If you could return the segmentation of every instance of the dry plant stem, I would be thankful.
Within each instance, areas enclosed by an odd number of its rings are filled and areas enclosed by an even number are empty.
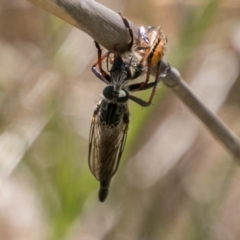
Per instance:
[[[183,101],[185,105],[187,105],[192,112],[201,119],[201,120],[210,131],[216,139],[220,141],[235,157],[236,159],[240,160],[240,142],[238,138],[219,118],[203,105],[203,104],[198,98],[187,84],[181,77],[179,72],[176,69],[172,68],[169,72],[167,77],[162,80],[166,86],[170,87],[173,92]],[[168,64],[162,63],[166,66]]]
[[[128,33],[124,27],[122,20],[119,14],[116,13],[95,1],[91,0],[28,0],[33,3],[34,3],[57,16],[69,23],[85,32],[98,42],[104,47],[109,50],[113,50],[117,42],[119,51],[124,51],[127,46],[127,42],[130,40]],[[130,24],[134,32],[137,33],[137,29],[135,25],[131,23]],[[85,46],[77,46],[80,48]]]
[[[92,0],[28,0],[31,2],[36,4],[85,32],[100,43],[102,46],[111,51],[117,43],[123,51],[126,47],[129,40],[129,37],[125,28],[119,15],[111,10]],[[203,122],[214,136],[240,161],[240,141],[217,116],[210,112],[199,100],[189,87],[182,79],[178,71],[171,67],[167,77],[162,80],[166,86],[172,89],[175,94],[190,108],[192,112],[196,114]],[[130,23],[136,38],[137,27]],[[167,64],[163,61],[162,68],[167,67]]]

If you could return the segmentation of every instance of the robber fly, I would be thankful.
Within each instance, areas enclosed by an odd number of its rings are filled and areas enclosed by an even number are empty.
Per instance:
[[[141,73],[140,71],[132,70],[132,62],[135,56],[133,56],[126,60],[117,52],[116,47],[114,52],[108,52],[104,55],[102,55],[102,50],[99,44],[95,40],[95,44],[98,54],[98,60],[92,67],[93,73],[102,81],[107,85],[103,90],[103,99],[99,102],[94,110],[90,129],[89,144],[89,150],[88,161],[91,172],[100,183],[100,187],[98,195],[100,201],[103,202],[107,197],[111,180],[118,168],[119,164],[124,148],[127,136],[129,121],[128,99],[130,99],[141,106],[146,107],[150,105],[158,83],[158,77],[156,77],[154,82],[143,82],[131,84],[130,81],[138,77]],[[130,92],[145,90],[148,89],[152,89],[148,102],[143,100],[130,94]],[[128,51],[131,52],[133,47],[133,33],[127,20],[122,17],[124,25],[128,31],[130,38],[128,46]],[[106,71],[102,68],[104,58],[106,61]]]

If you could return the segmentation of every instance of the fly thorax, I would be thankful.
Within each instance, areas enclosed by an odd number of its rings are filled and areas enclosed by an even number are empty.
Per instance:
[[[127,91],[123,90],[117,91],[118,92],[113,91],[113,86],[108,86],[103,90],[103,94],[105,98],[105,99],[102,100],[101,104],[101,108],[99,114],[99,119],[102,125],[108,128],[113,128],[118,126],[123,120],[123,115],[127,113],[128,111],[127,107],[126,102],[128,98],[128,94]]]
[[[100,121],[102,125],[109,128],[113,128],[117,126],[120,122],[122,118],[121,119],[122,113],[119,108],[118,104],[113,102],[108,102],[105,107],[106,108],[102,108],[100,112]]]

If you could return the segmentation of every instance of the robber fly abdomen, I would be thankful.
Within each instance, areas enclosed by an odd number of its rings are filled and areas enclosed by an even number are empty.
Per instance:
[[[100,201],[104,201],[108,194],[108,190],[112,176],[114,175],[117,170],[124,147],[126,139],[128,127],[129,119],[129,115],[128,108],[126,102],[118,102],[122,101],[121,97],[116,100],[110,99],[106,99],[113,94],[113,86],[107,86],[103,92],[105,99],[101,100],[97,106],[94,112],[91,126],[90,135],[89,162],[89,166],[93,174],[100,183],[99,198]],[[124,95],[123,97],[127,102],[127,98]]]

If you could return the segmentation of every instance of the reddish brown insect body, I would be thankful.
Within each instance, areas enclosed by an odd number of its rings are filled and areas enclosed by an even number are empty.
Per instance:
[[[141,64],[148,67],[154,67],[161,60],[165,53],[167,45],[167,40],[160,26],[156,28],[150,27],[146,30],[142,27],[139,28],[139,39],[134,51],[136,51],[142,58],[140,62],[140,64]],[[150,66],[147,65],[150,64]]]

